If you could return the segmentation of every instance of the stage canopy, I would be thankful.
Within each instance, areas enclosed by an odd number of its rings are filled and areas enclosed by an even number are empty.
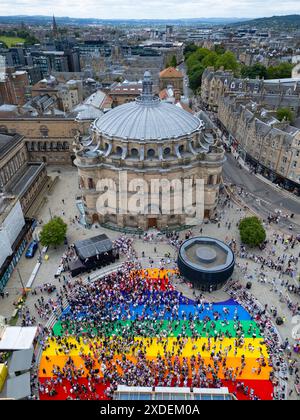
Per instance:
[[[0,337],[0,350],[6,351],[15,350],[24,350],[29,349],[33,346],[33,342],[37,331],[37,327],[6,327],[3,333]]]
[[[17,372],[27,371],[30,370],[32,362],[33,354],[33,348],[30,349],[18,351],[13,352],[12,357],[9,364],[9,374],[11,375]]]
[[[97,236],[89,239],[78,241],[74,244],[78,257],[82,260],[89,258],[95,257],[95,256],[103,254],[112,250],[112,241],[104,234]]]
[[[1,398],[12,399],[18,400],[27,398],[31,395],[30,378],[30,374],[28,371],[27,373],[7,379],[6,384],[5,382],[4,388],[1,394]]]

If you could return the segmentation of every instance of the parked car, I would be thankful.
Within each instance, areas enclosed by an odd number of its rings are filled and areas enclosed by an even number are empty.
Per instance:
[[[29,245],[26,252],[25,257],[28,258],[33,258],[35,254],[38,247],[38,242],[34,240],[29,244]]]

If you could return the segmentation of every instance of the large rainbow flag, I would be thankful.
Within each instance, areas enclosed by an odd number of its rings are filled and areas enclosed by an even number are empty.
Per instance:
[[[163,305],[151,308],[143,302],[126,304],[120,303],[118,320],[104,323],[101,336],[92,323],[87,337],[85,328],[74,334],[69,307],[53,328],[53,337],[49,338],[41,358],[39,370],[39,382],[44,388],[40,393],[40,399],[64,399],[80,395],[80,399],[107,399],[105,391],[109,385],[103,378],[103,370],[107,367],[116,370],[119,376],[124,374],[120,361],[126,359],[134,364],[138,363],[139,353],[143,353],[149,362],[159,360],[166,365],[166,375],[173,370],[175,363],[188,365],[188,384],[184,383],[184,378],[172,386],[191,385],[192,369],[205,366],[208,379],[217,374],[218,380],[240,399],[258,399],[268,400],[272,399],[273,387],[270,377],[272,370],[267,347],[257,324],[243,307],[233,300],[211,304],[207,303],[200,308],[190,299],[182,298],[179,303],[177,320],[172,317],[171,310]],[[148,269],[139,273],[146,278],[150,293],[169,294],[176,293],[169,284],[169,276],[173,270]],[[80,319],[86,319],[86,313],[77,313],[74,321],[80,324]],[[91,368],[98,373],[96,382],[91,380],[89,372]],[[99,356],[102,351],[107,351],[107,358],[105,364]],[[69,375],[61,379],[57,372],[69,370]],[[215,361],[214,355],[222,355],[221,361]],[[68,323],[63,319],[68,314]],[[129,334],[134,340],[127,340]],[[210,373],[209,367],[215,368]],[[153,317],[158,321],[153,323]],[[76,393],[78,386],[80,390]]]

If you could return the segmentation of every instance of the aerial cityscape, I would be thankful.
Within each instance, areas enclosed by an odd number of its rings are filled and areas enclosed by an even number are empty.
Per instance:
[[[28,0],[14,3],[2,0],[0,22],[0,400],[96,400],[110,408],[119,401],[157,401],[184,400],[196,404],[205,400],[300,400],[300,11],[298,1],[215,1],[199,0],[141,1],[136,5],[127,0],[59,2]]]

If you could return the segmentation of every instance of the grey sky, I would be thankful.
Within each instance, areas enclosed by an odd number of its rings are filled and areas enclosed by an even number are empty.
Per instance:
[[[0,15],[52,15],[53,13],[57,16],[108,18],[160,18],[164,19],[173,18],[180,18],[223,17],[256,17],[300,13],[300,0],[136,0],[59,0],[56,2],[52,0],[0,0]]]

